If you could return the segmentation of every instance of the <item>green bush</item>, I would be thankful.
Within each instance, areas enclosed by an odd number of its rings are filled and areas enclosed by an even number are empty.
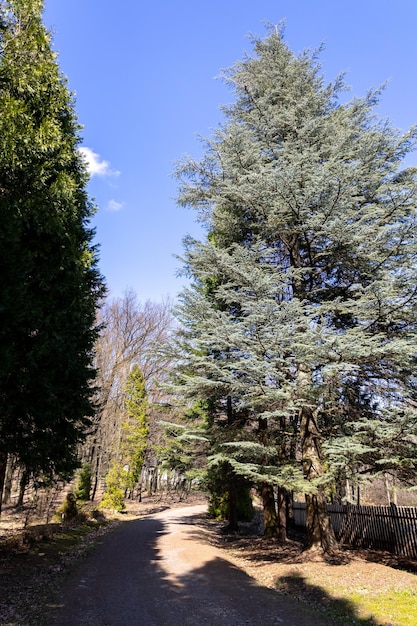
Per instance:
[[[76,500],[76,496],[73,492],[69,492],[66,497],[63,503],[59,508],[57,512],[62,521],[66,521],[73,520],[79,515],[79,512]]]

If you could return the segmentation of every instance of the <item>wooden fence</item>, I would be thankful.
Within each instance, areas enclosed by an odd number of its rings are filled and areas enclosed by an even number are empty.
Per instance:
[[[402,507],[392,504],[388,506],[359,506],[350,504],[342,505],[333,504],[328,506],[331,522],[337,538],[341,543],[357,547],[388,551],[397,555],[412,558],[417,558],[417,507]],[[294,515],[296,525],[305,526],[306,521],[305,514],[305,503],[294,502]]]

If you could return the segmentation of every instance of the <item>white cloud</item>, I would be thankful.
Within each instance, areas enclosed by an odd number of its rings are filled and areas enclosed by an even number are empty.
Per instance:
[[[107,209],[110,211],[116,212],[122,209],[124,205],[123,204],[123,203],[118,202],[113,199],[112,199],[108,202],[107,207]]]
[[[90,176],[117,176],[121,173],[118,171],[112,170],[108,161],[101,159],[99,154],[96,153],[91,149],[87,147],[80,147],[79,151],[86,163],[88,172],[89,172]]]

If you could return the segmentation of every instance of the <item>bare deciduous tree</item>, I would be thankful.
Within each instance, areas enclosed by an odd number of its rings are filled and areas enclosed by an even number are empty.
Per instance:
[[[97,401],[98,409],[94,428],[83,449],[83,459],[91,463],[93,473],[92,490],[93,500],[101,480],[107,473],[111,460],[118,460],[122,435],[122,422],[125,415],[125,406],[124,402],[126,382],[133,365],[137,364],[143,373],[150,405],[154,406],[162,402],[162,393],[159,384],[166,376],[172,362],[170,357],[165,357],[159,347],[169,340],[173,324],[169,302],[157,303],[147,301],[143,304],[139,302],[135,293],[130,290],[121,298],[106,301],[99,314],[99,323],[102,328],[96,347],[97,389]],[[154,407],[150,412],[150,432],[152,437],[152,421],[156,420]]]

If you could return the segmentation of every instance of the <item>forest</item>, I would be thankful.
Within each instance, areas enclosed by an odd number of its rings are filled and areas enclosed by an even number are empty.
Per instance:
[[[330,503],[350,503],[359,489],[379,479],[393,492],[416,492],[417,397],[416,366],[417,281],[416,246],[417,170],[406,162],[416,147],[417,128],[401,133],[375,114],[382,90],[369,91],[363,98],[345,101],[343,77],[325,84],[316,52],[292,53],[278,28],[271,28],[264,39],[253,39],[253,53],[222,73],[233,99],[223,110],[223,122],[205,141],[201,159],[185,158],[177,164],[178,205],[193,210],[205,233],[201,240],[185,237],[182,264],[188,283],[176,302],[143,302],[129,289],[120,299],[108,296],[91,221],[97,209],[88,195],[88,173],[80,152],[81,136],[73,99],[58,64],[42,19],[42,0],[0,0],[0,504],[17,506],[60,490],[79,504],[122,511],[127,500],[140,500],[143,493],[176,493],[180,498],[195,488],[207,494],[210,515],[225,520],[231,533],[253,517],[255,503],[262,509],[264,536],[286,541],[294,499],[306,502],[306,548],[332,552],[338,548],[327,508]]]

